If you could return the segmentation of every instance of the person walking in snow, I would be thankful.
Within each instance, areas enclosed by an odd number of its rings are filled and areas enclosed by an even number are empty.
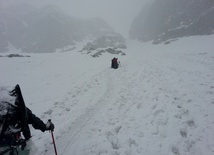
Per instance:
[[[116,58],[114,57],[111,61],[111,68],[114,68],[114,63]]]
[[[115,58],[115,56],[112,60],[112,67],[111,68],[117,69],[118,67],[118,58]]]

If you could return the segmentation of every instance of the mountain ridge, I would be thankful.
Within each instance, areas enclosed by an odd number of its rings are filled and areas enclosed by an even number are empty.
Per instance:
[[[133,22],[129,33],[131,38],[140,40],[145,42],[147,41],[151,41],[155,44],[164,42],[166,43],[170,43],[170,41],[176,40],[182,37],[192,36],[197,35],[209,35],[214,33],[214,19],[212,18],[214,15],[214,1],[208,0],[193,0],[189,1],[183,0],[178,1],[172,0],[156,0],[154,3],[144,7],[139,15],[135,18]]]
[[[90,37],[95,39],[102,36],[115,35],[113,28],[100,18],[94,18],[86,20],[76,18],[68,15],[61,10],[57,7],[53,5],[48,5],[41,8],[37,9],[27,4],[8,6],[12,9],[4,9],[0,15],[0,52],[5,52],[9,50],[9,44],[13,45],[16,49],[21,49],[22,52],[30,53],[42,53],[53,52],[57,49],[72,45],[75,45],[76,42],[79,42],[86,38]]]

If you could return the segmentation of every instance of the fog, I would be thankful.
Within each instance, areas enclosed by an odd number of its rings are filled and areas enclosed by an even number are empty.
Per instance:
[[[116,32],[121,33],[124,37],[128,37],[128,32],[130,28],[131,23],[135,16],[141,11],[142,7],[145,3],[149,1],[150,0],[59,0],[35,0],[37,1],[29,0],[0,0],[1,2],[1,7],[5,7],[7,5],[15,3],[28,2],[37,7],[41,7],[45,5],[52,4],[56,5],[67,13],[75,17],[80,18],[102,17],[109,25],[113,27]]]

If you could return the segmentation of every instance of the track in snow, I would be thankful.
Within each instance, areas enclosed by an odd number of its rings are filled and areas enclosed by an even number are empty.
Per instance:
[[[102,91],[100,86],[96,87],[95,85],[97,85],[96,82],[100,81],[104,82],[106,90],[104,90],[104,92],[101,97],[100,95],[98,100],[95,104],[89,105],[79,117],[69,125],[68,126],[67,130],[60,136],[56,139],[56,141],[58,148],[58,153],[61,154],[68,154],[70,153],[66,151],[72,146],[72,144],[76,142],[81,134],[84,134],[85,130],[87,130],[88,126],[93,120],[93,119],[97,117],[95,116],[100,110],[101,109],[111,102],[112,95],[114,92],[115,87],[114,86],[114,77],[112,77],[112,71],[117,71],[110,69],[106,68],[105,70],[96,75],[94,75],[88,83],[88,85],[86,84],[89,90],[85,93],[92,93]],[[85,91],[85,86],[83,86],[76,92],[76,96],[81,95],[81,93]],[[53,152],[53,148],[48,148],[48,150],[45,154],[47,155],[55,153]],[[69,141],[66,140],[70,139],[69,140]],[[71,116],[72,118],[72,113]],[[43,151],[42,154],[44,153]]]

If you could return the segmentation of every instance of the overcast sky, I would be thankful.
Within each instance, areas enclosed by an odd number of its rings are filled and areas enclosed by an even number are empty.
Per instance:
[[[129,29],[132,21],[135,16],[140,12],[142,7],[146,2],[150,1],[152,0],[0,0],[0,1],[4,1],[8,3],[16,2],[27,1],[39,7],[44,6],[42,5],[52,4],[56,5],[72,16],[80,18],[101,17],[111,26],[113,27],[115,31],[120,33],[124,35],[126,37],[128,34]]]

